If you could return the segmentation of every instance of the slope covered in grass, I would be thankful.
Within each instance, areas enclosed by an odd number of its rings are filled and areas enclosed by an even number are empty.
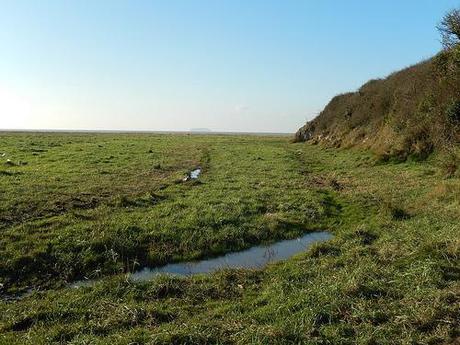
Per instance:
[[[296,141],[323,142],[336,147],[344,147],[357,146],[370,148],[383,159],[395,158],[403,160],[410,156],[425,158],[436,149],[446,149],[460,140],[460,46],[444,51],[433,58],[393,74],[384,79],[372,80],[362,86],[359,90],[334,97],[319,115],[296,132]]]

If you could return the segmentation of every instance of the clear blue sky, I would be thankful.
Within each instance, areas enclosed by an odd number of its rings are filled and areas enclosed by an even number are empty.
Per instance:
[[[460,1],[440,0],[390,0],[384,1],[354,0],[276,0],[205,0],[119,1],[115,0],[41,1],[0,0],[0,128],[188,130],[195,127],[203,127],[223,131],[262,131],[293,132],[307,120],[315,116],[334,94],[355,89],[370,78],[383,77],[391,72],[429,57],[441,48],[435,26],[446,11],[460,5]]]

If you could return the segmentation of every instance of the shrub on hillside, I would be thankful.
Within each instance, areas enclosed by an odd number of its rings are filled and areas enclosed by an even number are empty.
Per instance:
[[[460,100],[455,100],[457,101],[453,101],[450,105],[449,104],[446,110],[446,116],[449,123],[453,125],[460,125]]]
[[[449,49],[459,44],[460,42],[460,9],[454,9],[446,14],[438,26],[438,30],[440,31],[442,39],[443,46],[447,49]]]

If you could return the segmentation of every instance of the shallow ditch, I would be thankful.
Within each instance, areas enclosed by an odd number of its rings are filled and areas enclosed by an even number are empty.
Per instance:
[[[167,274],[177,276],[189,276],[197,274],[205,274],[214,272],[221,269],[235,268],[252,269],[262,269],[268,264],[288,259],[294,255],[305,251],[315,243],[327,241],[333,237],[331,233],[325,231],[309,233],[294,239],[280,241],[269,245],[255,246],[245,250],[226,254],[218,257],[196,261],[177,263],[173,263],[158,267],[145,267],[129,275],[130,281],[147,281],[152,279],[161,274]],[[90,286],[98,280],[82,280],[74,283],[70,286],[77,288],[83,286]]]

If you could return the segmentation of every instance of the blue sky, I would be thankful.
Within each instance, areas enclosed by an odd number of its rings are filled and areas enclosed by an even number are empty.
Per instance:
[[[435,26],[445,12],[459,5],[460,1],[436,0],[339,1],[335,0],[264,0],[165,0],[161,1],[119,0],[40,1],[0,0],[0,128],[57,129],[187,130],[200,126],[220,131],[248,131],[293,132],[307,120],[315,116],[335,94],[356,89],[370,78],[382,77],[396,70],[432,56],[441,48]]]

